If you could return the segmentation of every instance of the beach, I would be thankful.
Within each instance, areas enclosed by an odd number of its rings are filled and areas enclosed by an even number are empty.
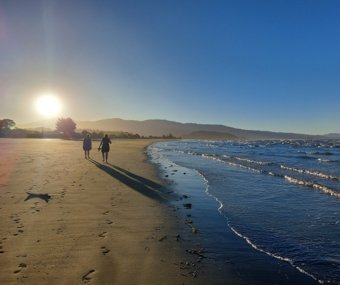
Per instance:
[[[101,153],[97,149],[100,141],[94,141],[90,159],[85,159],[81,142],[55,139],[0,139],[0,284],[285,284],[318,284],[311,278],[301,273],[286,262],[278,260],[256,250],[224,225],[224,217],[218,213],[216,201],[205,192],[197,178],[188,169],[175,165],[169,165],[168,169],[164,169],[152,159],[148,146],[159,141],[146,139],[122,140],[112,140],[108,163],[102,161]]]
[[[169,202],[176,198],[165,191],[164,181],[160,179],[154,166],[147,161],[144,148],[153,141],[147,140],[113,140],[108,163],[102,163],[101,153],[96,150],[98,142],[94,142],[90,160],[84,158],[81,141],[39,139],[1,139],[0,144],[0,283],[7,284],[197,284],[197,280],[205,281],[198,278],[194,262],[200,258],[196,254],[188,253],[185,249],[189,244],[181,239],[180,232],[181,225],[175,210]]]

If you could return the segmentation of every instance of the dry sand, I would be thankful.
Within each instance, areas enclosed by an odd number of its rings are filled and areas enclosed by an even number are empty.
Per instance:
[[[46,140],[32,139],[0,139],[0,284],[205,284],[204,278],[194,278],[196,267],[187,265],[198,258],[185,252],[183,242],[177,240],[176,236],[179,232],[181,224],[173,208],[167,202],[173,198],[166,192],[154,166],[148,163],[143,149],[152,142],[148,140],[113,140],[108,164],[102,162],[100,153],[95,150],[91,152],[92,160],[84,159],[81,141]],[[95,149],[99,142],[94,142]]]

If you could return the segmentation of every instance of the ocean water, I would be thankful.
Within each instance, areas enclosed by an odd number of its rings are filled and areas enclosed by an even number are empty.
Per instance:
[[[222,218],[222,227],[227,227],[252,250],[264,253],[272,258],[286,263],[298,271],[322,284],[340,284],[340,141],[197,141],[183,141],[158,142],[148,148],[148,152],[154,162],[162,168],[164,177],[175,181],[178,174],[183,178],[177,180],[176,185],[179,194],[183,194],[190,183],[200,183],[202,187],[196,188],[204,198],[213,201],[214,208],[201,206],[201,211],[216,211]],[[192,192],[188,194],[196,195]]]

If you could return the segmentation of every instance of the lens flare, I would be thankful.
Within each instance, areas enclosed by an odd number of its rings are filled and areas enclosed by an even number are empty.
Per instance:
[[[62,105],[60,99],[56,96],[52,94],[45,94],[38,97],[35,102],[35,105],[37,112],[45,117],[50,118],[57,116],[60,113]]]

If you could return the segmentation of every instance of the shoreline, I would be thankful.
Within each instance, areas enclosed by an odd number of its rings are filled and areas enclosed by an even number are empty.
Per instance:
[[[200,185],[190,182],[178,185],[159,166],[152,162],[146,152],[149,145],[165,140],[112,140],[109,163],[102,163],[101,154],[95,149],[98,142],[94,142],[90,160],[85,160],[81,141],[26,139],[0,139],[0,174],[0,262],[0,283],[7,284],[193,284],[268,284],[285,284],[283,274],[296,270],[283,263],[272,259],[251,249],[230,231],[214,229],[214,224],[224,218],[217,212],[217,206],[208,194],[183,196]],[[214,222],[206,221],[200,207],[206,204],[214,214]],[[301,278],[299,284],[313,284],[309,278]],[[190,209],[182,206],[187,203],[192,203]],[[217,230],[217,235],[210,235],[211,230]],[[183,187],[184,192],[178,191],[177,186]],[[194,232],[192,227],[197,227],[198,231]]]

